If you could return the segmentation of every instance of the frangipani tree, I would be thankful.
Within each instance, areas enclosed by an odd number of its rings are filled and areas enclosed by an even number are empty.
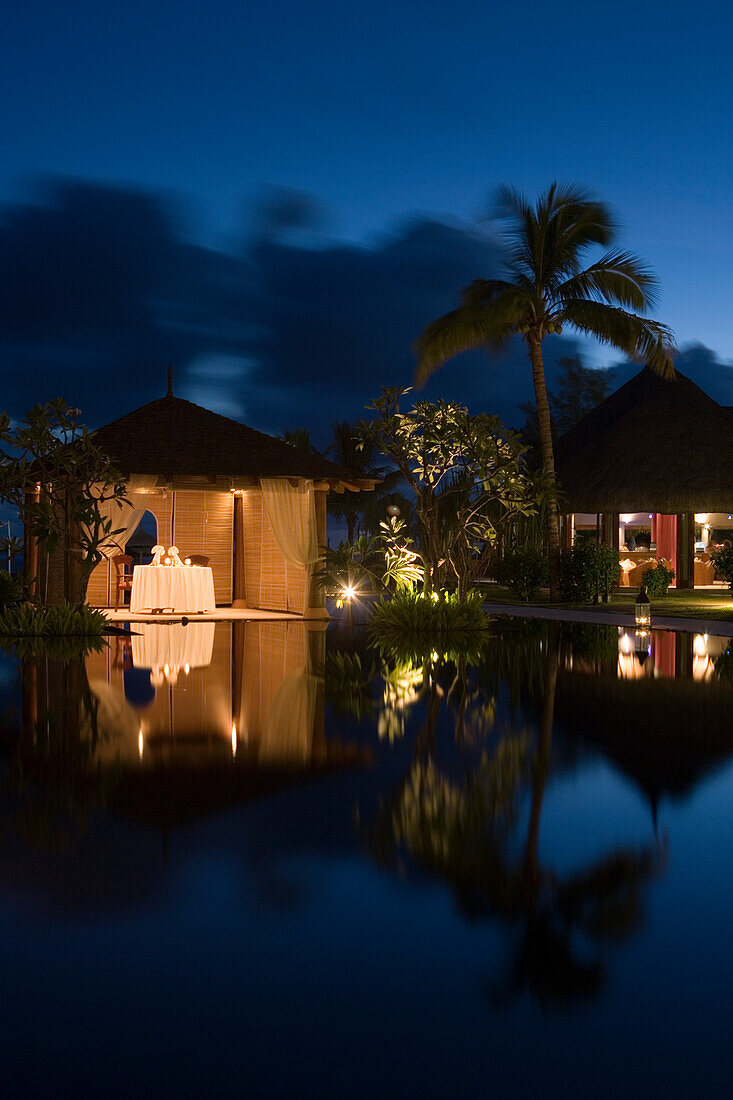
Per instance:
[[[463,292],[460,306],[429,325],[416,342],[418,383],[422,383],[447,360],[461,352],[479,347],[498,348],[518,333],[525,342],[530,361],[537,411],[543,471],[554,488],[555,472],[550,413],[543,362],[543,340],[547,334],[561,333],[564,325],[595,338],[644,363],[665,378],[673,378],[673,336],[667,327],[642,315],[655,304],[656,280],[646,265],[633,253],[612,247],[618,230],[608,206],[577,186],[552,184],[533,205],[514,188],[503,186],[496,191],[492,214],[505,226],[506,259],[501,278],[476,280]],[[547,527],[551,598],[559,597],[559,542],[556,495],[553,490],[547,513]],[[590,251],[599,247],[608,249],[588,264]]]
[[[419,401],[405,411],[399,405],[410,389],[386,388],[370,407],[377,414],[373,420],[360,426],[365,443],[387,456],[413,490],[420,529],[419,551],[424,567],[424,588],[429,592],[438,589],[450,575],[463,596],[474,565],[481,562],[483,553],[494,544],[499,527],[519,515],[531,513],[537,505],[522,465],[523,446],[515,434],[507,430],[498,418],[486,414],[474,415],[458,403]]]

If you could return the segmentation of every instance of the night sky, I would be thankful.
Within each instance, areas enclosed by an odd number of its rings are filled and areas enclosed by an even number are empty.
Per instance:
[[[733,17],[723,4],[655,3],[575,4],[324,3],[131,0],[123,5],[29,0],[4,7],[0,51],[0,203],[0,350],[4,407],[17,415],[35,401],[63,393],[95,425],[163,393],[168,361],[176,368],[176,392],[273,432],[304,425],[324,444],[332,418],[357,418],[382,383],[410,382],[413,365],[410,344],[426,322],[453,305],[461,285],[496,270],[500,248],[483,216],[492,187],[506,181],[533,195],[555,178],[580,181],[612,204],[623,227],[621,243],[648,259],[662,281],[658,317],[674,329],[683,348],[680,365],[715,396],[733,405],[730,245],[733,238],[730,45]],[[531,394],[522,350],[516,346],[502,358],[468,355],[446,368],[427,389],[520,422],[515,403]],[[550,376],[557,357],[580,350],[593,366],[614,364],[614,353],[555,336],[546,343]]]

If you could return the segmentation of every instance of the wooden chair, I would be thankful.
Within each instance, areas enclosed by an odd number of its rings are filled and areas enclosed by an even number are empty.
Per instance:
[[[190,562],[193,565],[205,567],[209,565],[209,557],[204,555],[194,554],[185,555],[184,560],[187,558]]]
[[[133,582],[132,573],[127,571],[127,567],[133,565],[133,556],[125,554],[119,554],[112,557],[112,562],[115,568],[116,578],[115,611],[119,610],[120,594],[126,591],[131,591]]]

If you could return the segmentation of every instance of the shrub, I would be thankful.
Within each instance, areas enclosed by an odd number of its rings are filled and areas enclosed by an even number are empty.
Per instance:
[[[483,596],[478,592],[471,592],[462,601],[456,593],[442,593],[439,599],[401,588],[391,598],[377,603],[372,610],[369,632],[382,650],[398,653],[402,659],[423,659],[438,649],[443,655],[476,653],[484,640],[489,620],[483,609]]]
[[[7,608],[0,613],[0,635],[14,637],[100,637],[108,623],[102,612],[86,606],[77,609],[67,604],[45,608],[24,604],[15,608]]]
[[[496,579],[518,597],[526,602],[537,596],[540,588],[547,583],[549,572],[547,559],[538,551],[529,549],[515,551],[506,555],[496,568]]]
[[[662,596],[666,595],[669,586],[676,575],[674,570],[666,567],[663,563],[659,562],[655,567],[651,567],[642,573],[642,584],[649,596]]]
[[[721,574],[729,584],[730,587],[733,591],[733,547],[724,547],[718,550],[712,551],[711,558],[714,564],[717,573]]]
[[[606,603],[610,590],[618,582],[619,562],[619,553],[613,548],[590,539],[579,540],[570,550],[562,552],[560,567],[560,585],[562,598],[564,602],[579,603],[597,602],[600,594]]]
[[[21,576],[17,574],[11,574],[5,570],[0,569],[0,612],[6,608],[16,606],[21,602],[23,595],[23,585]]]

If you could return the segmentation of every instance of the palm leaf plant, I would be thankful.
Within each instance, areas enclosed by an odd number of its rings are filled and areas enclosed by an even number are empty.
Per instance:
[[[578,186],[553,183],[533,204],[508,185],[500,187],[494,196],[493,215],[505,225],[506,258],[502,278],[478,279],[463,291],[460,306],[429,324],[416,343],[418,382],[422,383],[447,360],[464,351],[478,347],[499,348],[517,333],[524,340],[530,360],[537,412],[543,472],[553,488],[547,509],[547,532],[551,599],[559,598],[559,531],[551,421],[543,359],[543,340],[547,334],[560,333],[565,325],[615,348],[670,380],[674,377],[672,333],[666,326],[643,315],[655,304],[656,281],[651,271],[635,254],[612,246],[618,231],[609,207]],[[588,263],[590,252],[599,247],[607,250]]]

